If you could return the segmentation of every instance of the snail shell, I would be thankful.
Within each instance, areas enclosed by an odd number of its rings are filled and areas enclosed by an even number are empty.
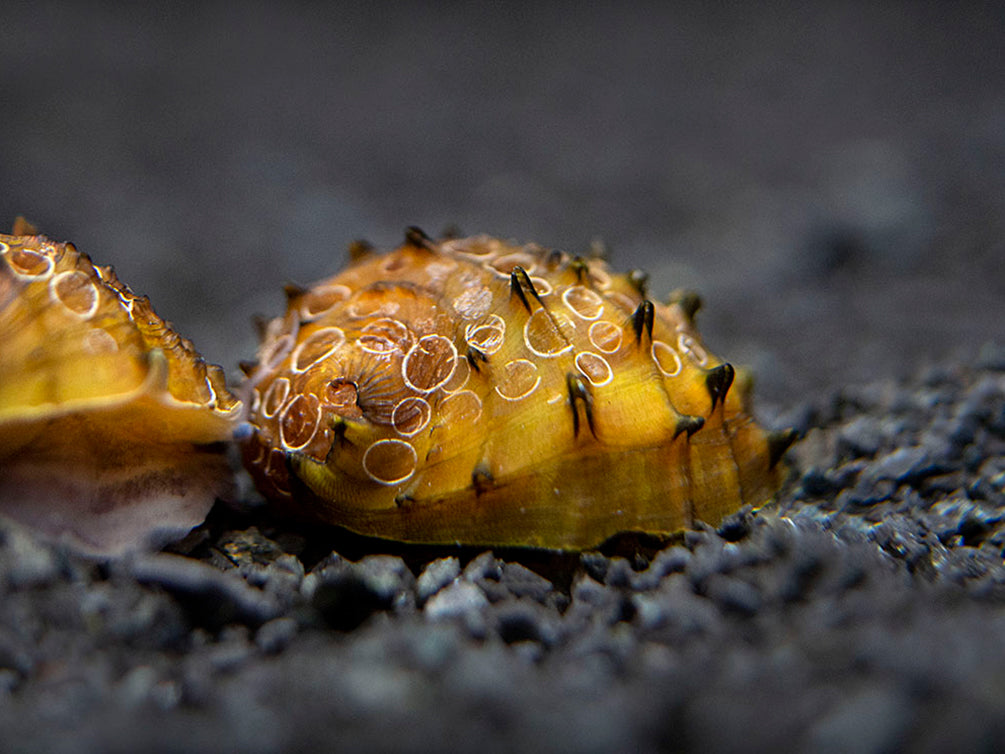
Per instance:
[[[405,246],[382,256],[357,247],[352,264],[342,272],[305,289],[289,287],[287,312],[265,325],[256,365],[245,365],[250,427],[243,448],[245,462],[261,491],[289,513],[337,524],[362,534],[412,542],[533,546],[562,549],[589,548],[622,531],[668,534],[701,520],[714,524],[743,504],[763,505],[776,493],[782,475],[777,460],[792,436],[766,434],[749,416],[749,380],[708,351],[693,325],[697,296],[680,292],[665,305],[646,299],[644,273],[613,274],[600,259],[584,259],[533,245],[517,245],[484,236],[436,241],[410,228]]]
[[[13,235],[0,235],[0,512],[58,538],[67,538],[87,550],[112,554],[175,538],[202,521],[217,496],[227,491],[232,477],[220,444],[230,438],[240,405],[226,389],[220,367],[206,364],[190,344],[154,313],[146,297],[136,297],[108,267],[96,266],[70,243],[54,243],[20,220]]]

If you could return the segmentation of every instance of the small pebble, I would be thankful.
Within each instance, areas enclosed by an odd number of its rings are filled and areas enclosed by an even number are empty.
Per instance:
[[[417,581],[417,594],[420,604],[424,603],[441,589],[455,579],[461,572],[459,559],[455,557],[445,557],[433,561],[424,568]]]
[[[755,587],[737,578],[715,574],[707,579],[705,583],[705,592],[708,598],[720,605],[725,611],[747,617],[753,616],[760,608],[763,601],[759,592]]]
[[[255,634],[255,644],[259,649],[267,654],[277,654],[287,647],[296,635],[298,631],[298,624],[292,617],[284,616],[272,620],[259,627]]]
[[[234,622],[259,625],[275,617],[280,609],[275,599],[246,583],[242,578],[231,572],[224,572],[196,560],[174,554],[156,554],[135,558],[126,565],[127,572],[139,583],[164,589],[182,601],[197,623],[213,627],[219,627]]]
[[[928,451],[921,447],[903,447],[878,458],[866,471],[867,479],[876,481],[889,480],[900,482],[912,482],[939,472],[939,468],[932,460]]]
[[[506,587],[511,595],[519,598],[526,597],[544,604],[554,589],[552,582],[528,568],[518,563],[503,563],[501,584]]]
[[[488,606],[489,602],[482,591],[477,585],[462,579],[457,579],[451,584],[434,595],[426,604],[424,608],[425,615],[431,620],[440,620],[464,616],[474,612],[479,612]]]
[[[871,456],[875,455],[880,448],[882,437],[879,424],[875,419],[869,416],[862,416],[855,419],[843,427],[838,436],[838,444],[839,452],[844,452],[852,457]]]
[[[400,557],[382,555],[366,556],[356,564],[345,560],[334,560],[316,569],[311,575],[315,577],[309,584],[310,603],[331,627],[346,631],[354,629],[376,612],[405,608],[414,602],[414,577]]]
[[[500,562],[490,550],[482,553],[471,561],[463,570],[463,577],[469,581],[490,580],[498,582],[502,574]]]

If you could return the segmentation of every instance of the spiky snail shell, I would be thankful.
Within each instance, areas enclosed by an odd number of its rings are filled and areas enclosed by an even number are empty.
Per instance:
[[[243,446],[244,461],[261,491],[286,512],[343,526],[362,534],[410,542],[530,546],[561,549],[588,549],[623,531],[669,534],[700,520],[714,524],[744,504],[759,506],[772,499],[782,479],[778,459],[792,438],[791,433],[765,433],[750,416],[748,378],[707,350],[693,324],[697,295],[677,292],[665,305],[646,298],[644,273],[613,274],[602,260],[482,236],[433,240],[413,227],[400,248],[382,255],[357,247],[350,267],[305,289],[289,287],[287,312],[266,325],[255,363],[242,365],[248,377],[242,390],[250,408]]]

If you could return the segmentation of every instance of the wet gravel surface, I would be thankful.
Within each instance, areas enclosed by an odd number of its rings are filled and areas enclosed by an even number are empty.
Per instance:
[[[256,3],[238,20],[222,2],[180,6],[11,2],[0,11],[0,28],[18,30],[0,45],[0,219],[22,213],[106,263],[214,360],[231,369],[254,351],[250,314],[279,311],[284,280],[315,280],[342,265],[346,241],[363,235],[386,247],[411,223],[433,232],[447,224],[578,250],[600,235],[612,244],[614,267],[648,267],[654,293],[685,285],[706,297],[697,325],[716,354],[754,368],[760,419],[774,427],[796,426],[803,438],[788,452],[792,474],[776,505],[666,543],[621,541],[585,555],[396,546],[274,520],[263,509],[216,507],[205,525],[165,552],[99,563],[0,523],[0,752],[434,751],[994,751],[1005,733],[1005,281],[1005,69],[1000,64],[1004,19],[995,4],[772,4],[735,12],[639,2],[629,8],[510,4],[486,11],[366,11],[338,5]]]
[[[1005,352],[987,349],[983,365],[929,370],[911,383],[881,382],[834,393],[795,410],[806,438],[790,452],[793,474],[776,507],[732,516],[718,531],[703,528],[665,545],[571,555],[398,547],[349,539],[342,550],[325,551],[335,533],[298,530],[256,514],[221,511],[172,551],[101,564],[43,545],[17,529],[0,529],[0,731],[8,751],[217,751],[220,742],[246,753],[333,747],[353,750],[606,751],[705,750],[893,751],[994,750],[1005,728]]]

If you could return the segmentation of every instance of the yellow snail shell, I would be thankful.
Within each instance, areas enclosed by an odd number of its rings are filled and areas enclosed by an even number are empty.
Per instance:
[[[176,537],[202,521],[216,497],[227,492],[232,479],[221,445],[230,438],[240,403],[227,391],[220,368],[206,364],[192,346],[154,313],[146,297],[136,297],[109,268],[96,266],[70,243],[54,243],[19,219],[13,235],[0,235],[0,513],[94,552],[116,553]]]

